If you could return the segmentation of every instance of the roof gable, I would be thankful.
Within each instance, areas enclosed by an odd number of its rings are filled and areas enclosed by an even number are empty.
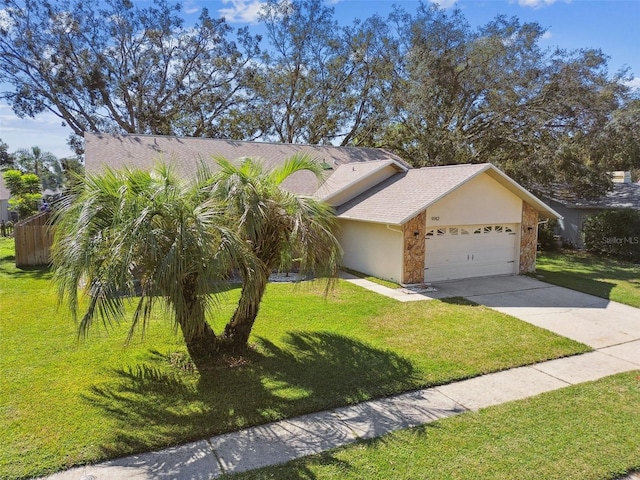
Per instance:
[[[556,212],[491,164],[467,164],[415,169],[397,174],[339,207],[338,214],[340,218],[397,225],[401,225],[480,174],[487,174],[501,185],[529,204],[543,216],[554,218],[562,217]]]
[[[339,165],[332,175],[325,181],[314,195],[317,198],[333,205],[339,205],[347,201],[386,179],[399,172],[404,172],[409,169],[394,160],[376,160],[372,161]]]
[[[426,167],[419,169],[411,169],[396,175],[381,183],[341,206],[338,210],[339,217],[349,219],[399,225],[413,217],[436,201],[485,169],[487,164],[478,165],[459,165],[439,167]]]

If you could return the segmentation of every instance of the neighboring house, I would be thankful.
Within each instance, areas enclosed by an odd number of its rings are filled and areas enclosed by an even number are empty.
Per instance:
[[[276,165],[297,152],[307,152],[326,167],[325,181],[320,186],[313,175],[303,172],[290,178],[283,186],[294,193],[313,195],[335,207],[341,228],[338,236],[344,251],[343,266],[368,274],[405,284],[432,282],[471,277],[532,272],[535,268],[538,218],[560,218],[557,213],[491,164],[462,165],[413,169],[399,157],[383,149],[282,144],[208,139],[133,135],[120,136],[85,134],[85,168],[88,173],[99,172],[106,166],[116,168],[124,166],[149,169],[160,160],[171,161],[180,175],[193,175],[200,161],[211,163],[211,156],[220,155],[230,159],[245,157],[261,158],[267,167]]]
[[[9,203],[10,193],[8,189],[6,188],[2,174],[3,172],[0,171],[0,221],[6,221],[10,220],[9,209]]]
[[[550,198],[546,200],[553,209],[561,214],[563,218],[559,220],[556,229],[556,234],[560,236],[564,244],[580,249],[584,248],[584,239],[582,231],[583,223],[591,216],[609,210],[624,209],[628,208],[640,210],[640,184],[631,182],[630,172],[613,172],[613,189],[600,198],[591,200],[579,198],[569,192],[563,192],[559,190]]]

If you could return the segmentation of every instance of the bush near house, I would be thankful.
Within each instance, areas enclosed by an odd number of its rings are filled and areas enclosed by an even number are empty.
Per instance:
[[[555,238],[555,229],[557,225],[557,220],[549,220],[548,222],[539,224],[538,231],[538,243],[539,249],[548,252],[552,251],[556,251],[560,248]]]
[[[623,209],[604,212],[591,217],[583,224],[584,241],[586,250],[599,255],[633,261],[640,261],[640,211],[629,209]]]

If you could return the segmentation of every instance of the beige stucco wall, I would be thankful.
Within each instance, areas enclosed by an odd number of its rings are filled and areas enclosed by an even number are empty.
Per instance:
[[[427,226],[452,225],[469,225],[489,223],[520,223],[522,214],[522,200],[497,182],[485,174],[481,174],[460,187],[428,208],[426,214]]]
[[[380,278],[397,282],[401,282],[403,259],[403,235],[401,227],[393,226],[388,229],[386,225],[373,223],[353,221],[341,219],[338,237],[344,253],[343,262],[345,267]]]

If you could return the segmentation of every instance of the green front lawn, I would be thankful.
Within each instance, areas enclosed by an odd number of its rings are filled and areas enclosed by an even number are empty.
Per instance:
[[[545,252],[538,257],[535,277],[547,282],[640,308],[640,265],[598,257],[584,252],[550,253]]]
[[[636,371],[605,378],[595,382],[575,386],[438,421],[424,426],[396,432],[386,436],[295,461],[282,466],[272,467],[223,478],[262,480],[336,479],[345,480],[419,479],[496,480],[527,479],[562,480],[601,480],[618,478],[634,469],[640,469],[640,372]]]
[[[87,340],[78,340],[73,322],[57,302],[47,269],[19,270],[14,267],[12,240],[0,239],[0,429],[3,438],[0,450],[0,478],[9,479],[40,475],[67,467],[181,443],[269,421],[486,373],[587,351],[587,347],[486,308],[460,300],[399,303],[342,281],[328,298],[322,297],[323,285],[270,284],[252,338],[254,349],[246,358],[228,358],[231,367],[198,373],[190,370],[183,345],[165,319],[166,313],[158,308],[144,341],[138,335],[130,345],[124,345],[128,325],[113,325],[110,329],[96,328]],[[238,291],[233,289],[222,300],[222,310],[213,323],[219,328],[232,311]]]

